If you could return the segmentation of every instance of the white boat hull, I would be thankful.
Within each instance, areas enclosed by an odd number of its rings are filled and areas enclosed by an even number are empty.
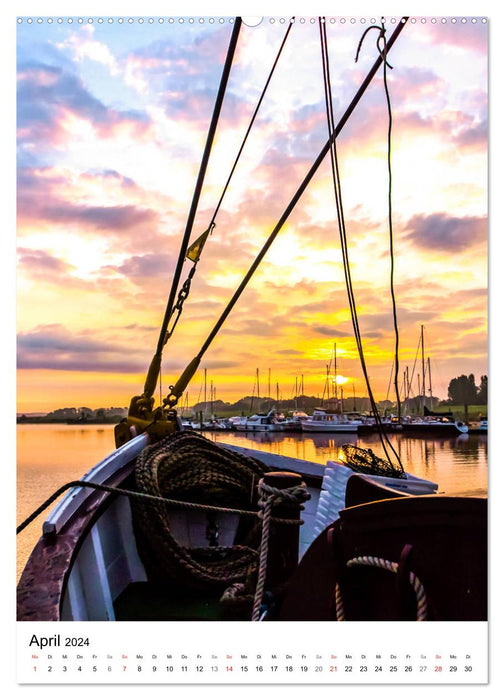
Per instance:
[[[235,426],[236,430],[250,432],[271,432],[273,431],[278,432],[283,430],[282,425],[278,424],[261,424],[240,424]]]
[[[454,422],[422,421],[408,423],[409,422],[403,422],[403,431],[412,433],[416,432],[424,434],[457,434],[461,435],[469,433],[469,427],[459,421]]]
[[[303,432],[332,433],[347,433],[352,432],[354,433],[358,431],[358,425],[349,423],[333,423],[312,421],[301,421],[301,428]]]

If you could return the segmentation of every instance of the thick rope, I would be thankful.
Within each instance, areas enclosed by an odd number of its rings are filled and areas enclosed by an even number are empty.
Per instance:
[[[310,498],[305,483],[284,489],[279,489],[265,483],[262,479],[259,483],[259,492],[260,496],[259,505],[262,509],[262,532],[260,549],[259,554],[259,567],[258,578],[254,600],[252,616],[252,621],[259,621],[262,613],[261,608],[263,599],[267,570],[270,525],[272,518],[272,511],[273,507],[289,501],[293,503],[300,504]]]
[[[166,498],[175,497],[208,506],[226,504],[226,511],[247,509],[247,516],[253,508],[258,508],[257,485],[267,468],[258,460],[240,455],[208,440],[199,434],[191,431],[184,431],[168,437],[156,444],[145,449],[137,461],[135,476],[139,491]],[[253,579],[258,567],[261,527],[247,528],[240,540],[244,544],[236,544],[231,547],[212,546],[193,549],[180,546],[171,533],[170,512],[164,502],[158,501],[147,504],[142,500],[132,503],[133,519],[139,552],[150,579],[160,582],[172,582],[196,590],[221,592],[232,584]],[[298,525],[303,521],[291,518],[290,523]],[[286,525],[288,519],[281,519]]]
[[[174,497],[207,505],[214,505],[242,509],[247,505],[251,511],[254,507],[253,486],[263,475],[264,467],[261,463],[216,446],[205,438],[196,433],[183,431],[145,449],[137,461],[135,473],[137,487],[142,492],[167,498]],[[172,535],[169,510],[164,503],[147,504],[141,501],[132,503],[133,519],[139,552],[151,580],[176,583],[193,589],[221,591],[230,584],[245,579],[250,569],[257,568],[257,553],[253,547],[241,545],[230,547],[189,548],[181,546]]]
[[[387,570],[393,573],[397,573],[399,564],[382,558],[371,556],[358,556],[348,561],[346,565],[350,568],[358,566],[368,566],[380,568]],[[425,590],[423,585],[417,576],[413,572],[409,572],[409,581],[415,593],[417,605],[417,610],[416,621],[425,621],[427,618],[427,600]],[[335,597],[336,617],[337,621],[345,621],[343,599],[338,581],[335,587]]]

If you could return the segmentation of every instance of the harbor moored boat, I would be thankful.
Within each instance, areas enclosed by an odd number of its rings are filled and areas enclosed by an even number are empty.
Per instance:
[[[378,426],[378,420],[373,416],[363,416],[360,424],[358,427],[358,434],[374,432],[380,430],[384,432],[398,432],[402,431],[402,424],[396,416],[392,416],[380,417]]]
[[[246,431],[250,432],[261,431],[279,431],[283,430],[283,423],[278,419],[275,408],[273,408],[267,413],[255,414],[246,418],[242,421],[235,423],[235,429],[239,431]]]
[[[487,416],[482,416],[478,422],[474,424],[470,423],[468,432],[472,434],[479,434],[488,435],[488,420]]]
[[[292,414],[287,416],[282,422],[282,430],[289,432],[298,432],[302,430],[302,425],[301,421],[308,418],[308,414],[302,411],[296,411],[298,410],[292,412]]]
[[[421,434],[456,435],[467,434],[469,430],[468,426],[462,421],[455,419],[451,412],[435,413],[424,407],[424,418],[412,418],[404,417],[402,423],[402,429],[409,434]]]
[[[331,413],[322,408],[314,409],[312,416],[301,419],[301,426],[303,431],[308,432],[350,433],[352,432],[356,433],[361,422],[352,420],[343,414]]]

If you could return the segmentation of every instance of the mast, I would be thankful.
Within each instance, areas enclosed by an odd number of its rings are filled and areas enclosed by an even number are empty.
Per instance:
[[[207,410],[207,368],[204,368],[204,415],[206,418]]]
[[[337,391],[338,387],[337,382],[337,357],[336,342],[334,342],[334,375],[335,379],[334,390],[334,395],[337,400]]]
[[[424,327],[425,326],[421,325],[421,347],[422,369],[422,402],[425,407],[425,371],[424,348]]]
[[[249,413],[252,413],[254,402],[255,393],[256,385],[256,380],[254,380],[253,390],[252,393],[249,411]]]
[[[428,357],[427,360],[428,374],[429,382],[429,386],[430,406],[430,410],[432,410],[433,406],[432,386],[431,375],[431,370],[430,357]]]
[[[330,374],[330,364],[326,364],[326,379],[322,400],[322,404],[323,406],[324,397],[327,390],[327,396],[329,400],[330,396],[330,378],[329,380]]]

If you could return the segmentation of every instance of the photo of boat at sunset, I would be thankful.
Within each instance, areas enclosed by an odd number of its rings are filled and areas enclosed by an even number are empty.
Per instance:
[[[77,19],[18,22],[18,293],[18,565],[17,614],[18,621],[199,621],[204,622],[487,621],[487,65],[486,19],[297,17],[245,18]]]

